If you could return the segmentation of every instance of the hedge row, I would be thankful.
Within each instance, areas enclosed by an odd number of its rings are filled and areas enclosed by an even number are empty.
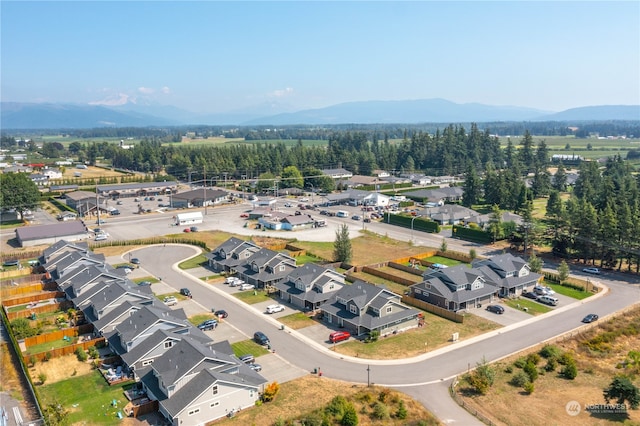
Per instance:
[[[488,244],[493,241],[492,235],[482,230],[472,229],[457,225],[454,225],[452,230],[453,234],[453,237],[458,238],[465,240]]]

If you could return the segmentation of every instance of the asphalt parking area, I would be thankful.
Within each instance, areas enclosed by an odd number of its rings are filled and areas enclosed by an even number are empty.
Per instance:
[[[477,316],[494,322],[504,326],[511,325],[532,318],[532,315],[520,310],[512,308],[503,303],[496,301],[490,305],[498,305],[504,308],[504,314],[497,314],[486,310],[487,305],[483,305],[483,307],[471,310],[469,312]]]

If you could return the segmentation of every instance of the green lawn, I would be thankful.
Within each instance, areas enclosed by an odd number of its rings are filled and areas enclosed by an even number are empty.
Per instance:
[[[264,291],[260,290],[249,290],[245,291],[240,291],[232,295],[245,303],[249,304],[253,304],[271,300],[271,298]]]
[[[463,262],[456,260],[444,257],[438,256],[432,256],[424,259],[425,260],[433,263],[437,263],[442,264],[448,266],[454,266],[463,263]]]
[[[270,352],[266,348],[256,343],[252,340],[245,340],[231,344],[233,350],[235,355],[239,357],[246,354],[252,354],[256,358],[262,355],[268,354]]]
[[[55,383],[42,385],[37,389],[41,395],[44,407],[55,402],[59,403],[70,413],[67,418],[68,424],[86,424],[87,419],[91,419],[91,425],[119,425],[121,421],[116,414],[125,406],[127,401],[123,394],[124,389],[128,388],[132,384],[109,386],[98,371],[94,370],[89,374],[69,378]],[[114,400],[117,402],[116,406],[111,405]]]
[[[302,312],[297,312],[295,313],[278,318],[279,321],[289,328],[296,330],[304,328],[316,324],[316,321],[315,321],[304,313]]]
[[[77,340],[77,337],[73,337],[68,341],[61,339],[49,342],[33,345],[28,347],[25,353],[29,355],[38,353],[45,352],[49,350],[67,346],[74,344]]]
[[[192,325],[196,326],[207,320],[214,319],[219,319],[212,313],[210,314],[200,314],[189,317],[188,320]]]
[[[556,293],[560,294],[580,300],[587,298],[594,294],[589,292],[575,289],[557,284],[555,284],[545,281],[545,285],[551,287]]]
[[[200,254],[179,264],[179,268],[184,270],[187,269],[191,269],[202,266],[202,265],[207,263],[207,259],[204,254]]]
[[[296,265],[299,266],[303,265],[307,263],[318,263],[322,261],[323,260],[315,256],[306,254],[308,255],[302,255],[298,256],[295,258],[296,262]]]
[[[526,307],[528,310],[527,312],[532,315],[537,315],[547,313],[553,309],[534,301],[526,299],[520,299],[516,300],[506,299],[505,302],[507,305],[513,308],[522,310]]]

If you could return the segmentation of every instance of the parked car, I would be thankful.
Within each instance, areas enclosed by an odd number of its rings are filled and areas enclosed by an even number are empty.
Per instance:
[[[278,304],[274,304],[266,307],[266,313],[271,314],[283,311],[286,308],[282,305]]]
[[[260,364],[252,363],[248,365],[253,370],[257,372],[259,372],[263,369],[262,368]]]
[[[539,302],[553,306],[556,306],[559,300],[556,298],[552,296],[548,295],[542,295],[544,296],[540,296],[538,299]]]
[[[228,313],[224,310],[216,310],[214,314],[219,318],[221,318],[223,319],[228,317]]]
[[[254,284],[244,283],[239,285],[239,290],[243,291],[247,290],[251,290],[255,288]]]
[[[284,204],[284,208],[285,207],[289,208],[292,207],[292,204],[288,202]]]
[[[152,284],[151,281],[145,280],[146,281],[142,281],[137,284],[140,286],[150,286]]]
[[[270,342],[268,338],[263,332],[258,331],[254,333],[254,341],[259,344],[264,346],[266,345],[270,345]]]
[[[122,265],[117,268],[118,269],[123,270],[127,275],[133,272],[133,270],[128,266],[130,265]]]
[[[351,336],[350,332],[346,331],[335,331],[337,332],[333,332],[329,335],[329,339],[331,343],[335,343],[349,339]]]
[[[534,287],[534,293],[536,293],[538,295],[550,295],[555,294],[555,291],[550,288],[551,287],[541,286],[538,285]]]
[[[230,288],[231,287],[239,286],[245,283],[245,281],[239,278],[235,277],[234,277],[232,281],[229,284]]]
[[[20,265],[20,261],[17,259],[12,259],[3,262],[3,266],[6,267],[18,266]]]
[[[191,231],[191,229],[189,228],[185,228],[183,231],[183,232],[188,233],[192,232]]]
[[[598,320],[599,318],[600,317],[596,314],[589,314],[583,318],[582,321],[584,323],[590,323]]]
[[[190,226],[190,231],[193,232],[198,232],[198,227],[194,226],[193,226],[191,228]]]
[[[175,297],[171,296],[169,297],[165,297],[163,300],[164,303],[168,306],[172,306],[176,305],[178,301],[177,300]]]
[[[523,297],[535,300],[537,300],[539,296],[533,292],[525,292],[524,294],[523,292]]]
[[[246,364],[251,364],[255,362],[255,358],[254,355],[250,354],[246,354],[239,357],[240,361],[244,362]]]
[[[589,267],[587,268],[583,268],[582,271],[586,273],[597,275],[600,275],[601,273],[600,269],[598,268],[593,267]]]
[[[213,330],[217,327],[218,321],[214,319],[210,319],[203,322],[197,326],[200,330],[204,331]]]
[[[359,215],[353,215],[352,218],[352,220],[358,221],[362,219],[361,218]]]
[[[108,236],[106,234],[102,233],[100,234],[96,234],[94,240],[95,241],[104,241],[108,239]]]
[[[486,307],[486,309],[487,311],[492,312],[498,314],[502,314],[504,313],[504,309],[502,306],[496,305],[490,305]]]
[[[241,216],[239,217],[243,218],[247,218],[250,216],[246,213],[243,213],[239,215]]]
[[[130,264],[131,263],[135,265],[139,265],[141,263],[139,259],[137,258],[133,258],[130,260]]]
[[[180,290],[180,294],[189,298],[190,298],[193,296],[188,288],[181,288]]]

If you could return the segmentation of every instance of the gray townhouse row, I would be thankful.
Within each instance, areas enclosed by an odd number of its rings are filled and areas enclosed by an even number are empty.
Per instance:
[[[127,278],[124,272],[105,263],[104,255],[92,253],[86,243],[74,243],[59,241],[44,250],[40,260],[48,278],[56,282],[59,288],[94,327],[94,335],[104,337],[111,351],[119,356],[122,362],[121,376],[134,378],[138,382],[135,402],[158,404],[158,411],[171,425],[192,424],[204,424],[225,416],[234,409],[253,407],[264,389],[266,379],[235,357],[228,341],[214,343],[206,334],[190,324],[183,309],[170,309],[155,298],[148,286],[138,286]]]

